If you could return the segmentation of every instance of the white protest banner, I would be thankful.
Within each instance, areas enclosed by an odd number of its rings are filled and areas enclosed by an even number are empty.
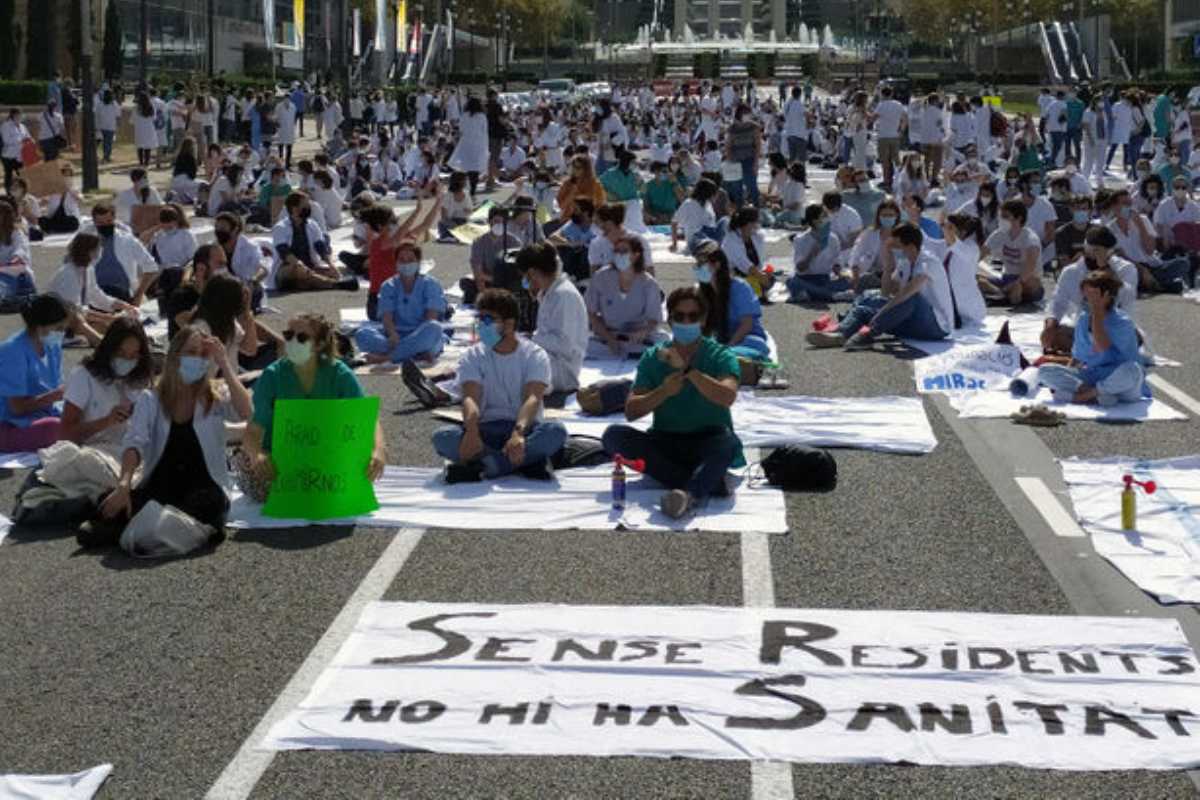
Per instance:
[[[270,730],[263,749],[421,750],[444,753],[676,757],[831,762],[901,762],[948,765],[1008,764],[1072,770],[1177,769],[1200,767],[1200,677],[1195,656],[1175,619],[1020,616],[933,612],[809,610],[723,607],[642,607],[373,602],[301,706]]]
[[[1003,385],[1020,371],[1020,352],[1015,346],[990,344],[986,345],[958,345],[945,352],[913,361],[914,373],[918,392],[951,394],[995,388]]]
[[[1200,603],[1200,455],[1149,461],[1122,456],[1101,460],[1068,459],[1061,461],[1064,481],[1068,487],[1076,517],[1091,539],[1094,549],[1140,588],[1156,597],[1162,603]],[[1137,488],[1135,531],[1122,529],[1121,494],[1126,473],[1141,481],[1154,481],[1157,489],[1150,495]]]

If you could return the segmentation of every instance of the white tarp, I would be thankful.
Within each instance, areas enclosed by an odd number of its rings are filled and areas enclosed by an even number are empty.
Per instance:
[[[693,514],[679,521],[668,518],[657,507],[664,488],[644,476],[629,475],[625,510],[611,509],[611,468],[602,467],[560,470],[552,482],[530,480],[515,475],[476,483],[445,484],[441,470],[389,466],[374,488],[381,509],[357,519],[322,521],[322,525],[355,524],[366,527],[403,527],[469,530],[655,530],[787,533],[786,511],[782,492],[763,483],[742,481],[731,498],[711,498]],[[306,526],[314,522],[268,518],[261,515],[261,506],[235,495],[227,525],[232,528],[258,529]]]
[[[75,774],[65,775],[0,775],[0,800],[91,800],[113,770],[112,764],[103,764]]]
[[[1106,407],[1095,404],[1083,404],[1067,402],[1057,402],[1048,388],[1042,386],[1034,396],[1015,396],[1005,387],[997,389],[957,394],[950,397],[950,402],[961,418],[1000,418],[1007,417],[1025,405],[1042,404],[1062,413],[1068,418],[1107,422],[1172,421],[1186,420],[1187,416],[1160,400],[1153,398]]]
[[[816,447],[841,447],[904,454],[925,454],[935,449],[937,443],[920,398],[902,397],[832,398],[800,396],[768,396],[742,390],[733,407],[734,430],[746,447],[778,447],[790,444],[798,444]],[[572,435],[600,437],[610,424],[627,424],[623,415],[589,417],[581,414],[559,419]],[[641,429],[648,429],[652,418],[646,417],[632,424]]]
[[[1156,597],[1163,603],[1200,603],[1200,455],[1150,461],[1119,457],[1097,460],[1069,459],[1061,461],[1064,480],[1069,489],[1076,516],[1082,527],[1090,536],[1094,549],[1140,588]],[[1138,489],[1136,531],[1123,531],[1121,523],[1121,494],[1124,474],[1132,474],[1139,480],[1154,480],[1158,490],[1150,496]]]
[[[943,353],[913,361],[917,392],[928,393],[956,394],[999,386],[1007,388],[1010,379],[1020,371],[1020,353],[1016,346],[990,344],[986,345],[966,345],[955,347]]]
[[[1004,764],[1071,770],[1176,769],[1200,767],[1200,670],[1177,621],[1171,619],[1023,616],[903,611],[794,610],[761,608],[584,606],[380,602],[371,604],[305,701],[268,732],[263,749],[414,749],[440,753],[672,757],[968,766]]]

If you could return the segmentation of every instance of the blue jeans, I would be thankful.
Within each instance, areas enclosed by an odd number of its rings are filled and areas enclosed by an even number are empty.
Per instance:
[[[744,337],[738,345],[729,347],[738,356],[754,360],[768,357],[770,352],[769,343],[765,338],[754,334],[751,334]]]
[[[1144,144],[1146,137],[1142,135],[1131,135],[1129,143],[1125,146],[1124,155],[1124,166],[1126,174],[1131,174]]]
[[[838,330],[845,337],[853,336],[864,325],[870,325],[872,335],[888,333],[901,337],[923,340],[942,340],[948,335],[938,323],[932,307],[926,299],[919,293],[881,313],[888,300],[881,294],[873,293],[859,298],[839,325]]]
[[[687,244],[690,252],[694,252],[700,243],[707,240],[711,240],[715,242],[719,245],[723,240],[728,229],[729,221],[729,217],[723,217],[713,226],[704,226],[689,239]]]
[[[425,354],[436,357],[443,349],[445,338],[441,325],[434,321],[426,321],[409,333],[401,335],[399,342],[393,349],[382,326],[370,324],[360,327],[355,335],[355,344],[361,352],[374,354],[389,354],[392,363],[400,363]]]
[[[605,452],[611,456],[618,454],[631,459],[643,459],[645,463],[644,473],[670,489],[685,489],[694,499],[701,500],[715,494],[726,495],[725,476],[738,453],[739,441],[731,431],[720,429],[703,430],[686,433],[670,433],[651,431],[641,431],[628,425],[610,425],[601,438]]]
[[[112,152],[115,135],[115,131],[107,131],[101,131],[102,140],[103,160],[107,162],[111,161]]]
[[[833,300],[833,294],[850,289],[849,281],[843,278],[833,279],[827,274],[817,275],[796,274],[787,280],[786,285],[793,300],[800,291],[805,292],[810,300],[818,302],[829,302]]]
[[[742,177],[740,181],[732,181],[725,184],[730,196],[731,202],[735,205],[742,205],[744,200],[757,207],[760,203],[760,196],[757,181],[757,164],[753,157],[739,162],[742,172]]]
[[[1174,294],[1181,294],[1187,285],[1194,285],[1194,278],[1191,272],[1191,260],[1185,256],[1169,260],[1156,267],[1147,267],[1159,285],[1161,291]]]
[[[1097,382],[1097,404],[1104,406],[1111,406],[1120,403],[1139,402],[1143,397],[1142,388],[1145,373],[1141,365],[1134,360],[1120,365],[1106,377]],[[1080,370],[1058,364],[1047,364],[1038,369],[1038,383],[1047,386],[1058,401],[1070,402],[1077,391],[1086,384],[1081,375]]]
[[[1082,156],[1082,128],[1069,128],[1066,133],[1067,141],[1066,151],[1068,156],[1073,156],[1077,162],[1081,160]]]
[[[1057,165],[1057,159],[1059,151],[1063,149],[1066,143],[1067,134],[1064,130],[1063,132],[1050,132],[1051,144],[1050,164],[1052,168]]]
[[[1177,151],[1183,165],[1187,165],[1190,159],[1192,148],[1192,140],[1188,140],[1179,143],[1177,146]],[[1188,112],[1180,112],[1184,114]]]
[[[511,435],[515,422],[503,419],[480,423],[480,434],[484,448],[478,459],[483,465],[485,474],[489,479],[506,475],[524,467],[536,465],[549,459],[563,447],[567,437],[566,429],[560,422],[542,422],[532,424],[525,437],[525,452],[522,464],[513,465],[501,451]],[[442,457],[453,463],[460,463],[459,449],[464,433],[462,427],[452,425],[439,428],[432,436],[434,450]]]

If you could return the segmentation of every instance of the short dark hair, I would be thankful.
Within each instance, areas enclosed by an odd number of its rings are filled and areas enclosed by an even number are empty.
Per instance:
[[[918,225],[910,223],[902,223],[893,229],[892,236],[902,245],[915,247],[919,250],[922,246],[924,237]]]
[[[524,247],[516,254],[516,265],[518,270],[523,273],[532,270],[546,276],[555,276],[559,270],[559,265],[556,247],[547,242],[538,242]]]
[[[824,207],[832,211],[840,209],[842,205],[842,194],[838,191],[829,191],[823,194],[821,203]]]
[[[1089,273],[1082,281],[1080,285],[1082,289],[1090,286],[1100,290],[1103,293],[1115,299],[1123,286],[1123,282],[1120,279],[1108,272],[1100,270],[1096,270]]]
[[[23,321],[27,329],[32,329],[41,326],[53,325],[68,319],[68,309],[64,302],[56,295],[46,294],[40,294],[33,297],[31,301],[22,308],[20,312]]]
[[[1006,212],[1011,216],[1017,218],[1021,225],[1025,224],[1028,218],[1028,210],[1022,201],[1018,200],[1007,200],[1001,206],[1001,211]]]
[[[513,294],[506,289],[496,288],[491,288],[483,291],[477,299],[476,307],[479,314],[489,313],[503,320],[517,320],[519,313],[519,306]]]
[[[590,199],[586,198],[577,198],[574,202],[574,210],[594,217],[596,209],[594,202]]]
[[[758,209],[752,206],[746,206],[737,210],[734,214],[730,222],[730,228],[739,229],[749,224],[760,222]]]
[[[708,304],[699,286],[685,286],[674,289],[667,298],[667,311],[669,316],[681,302],[688,301],[693,301],[697,303],[701,311],[702,316],[707,318],[708,310]]]
[[[596,210],[595,215],[596,219],[601,222],[607,222],[619,226],[624,224],[626,213],[626,205],[622,202],[612,202],[603,204]]]
[[[1089,245],[1109,249],[1115,248],[1118,243],[1114,234],[1106,227],[1097,226],[1092,228],[1085,234],[1085,245]]]

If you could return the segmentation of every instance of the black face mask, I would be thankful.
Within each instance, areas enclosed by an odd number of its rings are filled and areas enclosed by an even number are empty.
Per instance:
[[[113,236],[115,229],[115,224],[108,224],[106,225],[97,225],[96,228],[98,233],[104,238],[108,238]]]
[[[1091,272],[1102,268],[1099,263],[1093,256],[1085,256],[1084,259],[1087,270]]]
[[[306,207],[300,211],[300,217],[303,219],[307,219],[311,217],[312,210],[308,207]]]
[[[233,239],[232,232],[224,230],[215,230],[215,237],[217,242],[223,245],[228,244]]]

